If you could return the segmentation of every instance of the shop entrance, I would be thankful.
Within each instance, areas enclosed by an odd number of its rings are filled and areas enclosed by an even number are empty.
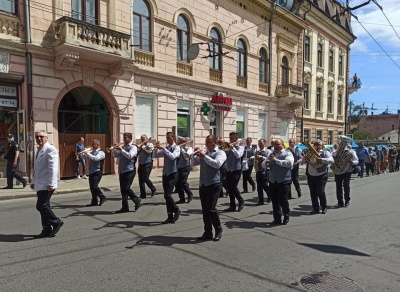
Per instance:
[[[104,150],[111,145],[110,122],[110,112],[107,104],[102,96],[96,91],[91,88],[83,87],[78,87],[68,92],[63,98],[60,103],[58,111],[60,166],[60,178],[69,178],[76,177],[75,166],[75,145],[82,136],[85,140],[85,148],[89,148],[93,139],[100,139],[100,147]],[[110,174],[112,170],[112,159],[110,154],[106,153],[103,172],[106,174]],[[87,175],[90,169],[86,166]]]
[[[210,126],[209,131],[210,135],[218,136],[222,135],[219,133],[221,133],[220,128],[221,130],[221,112],[219,111],[213,111],[211,115],[210,116]]]

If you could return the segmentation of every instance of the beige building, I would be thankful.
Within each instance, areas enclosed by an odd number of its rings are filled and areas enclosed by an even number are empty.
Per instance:
[[[299,133],[300,138],[313,140],[320,139],[327,144],[332,144],[336,142],[337,136],[345,134],[345,127],[347,115],[347,108],[348,94],[353,92],[355,88],[349,88],[349,71],[350,45],[356,39],[352,32],[349,14],[339,15],[342,10],[335,1],[319,0],[317,1],[305,1],[301,9],[303,15],[308,26],[305,30],[304,37],[304,97],[305,101],[303,113],[303,133]]]
[[[305,25],[304,21],[283,8],[262,0],[192,1],[123,0],[53,0],[31,1],[29,9],[24,0],[0,2],[0,19],[2,26],[0,37],[1,74],[0,79],[0,138],[5,148],[7,133],[14,133],[22,147],[21,170],[29,172],[35,152],[33,134],[35,130],[44,129],[49,133],[49,139],[60,151],[60,177],[74,177],[74,145],[81,136],[86,138],[86,147],[93,138],[100,138],[102,148],[121,141],[123,132],[133,132],[136,139],[144,133],[163,143],[167,130],[194,140],[195,146],[202,146],[207,134],[212,133],[227,138],[230,131],[238,131],[241,137],[266,138],[281,137],[286,141],[297,134],[294,110],[303,103],[301,42]],[[115,162],[106,154],[105,173],[115,173]]]

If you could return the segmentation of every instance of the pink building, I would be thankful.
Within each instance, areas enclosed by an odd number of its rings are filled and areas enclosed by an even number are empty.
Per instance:
[[[400,125],[400,114],[388,114],[384,115],[374,115],[370,116],[360,117],[360,120],[358,128],[361,132],[369,133],[372,135],[372,139],[375,139],[391,131],[391,130],[398,129]]]

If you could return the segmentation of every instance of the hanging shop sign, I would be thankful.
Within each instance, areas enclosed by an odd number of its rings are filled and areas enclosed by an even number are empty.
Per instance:
[[[18,97],[17,86],[12,86],[0,85],[0,109],[15,110],[19,109],[18,108]]]
[[[213,96],[211,102],[211,106],[212,104],[215,110],[226,111],[230,111],[232,107],[232,98],[224,96]]]

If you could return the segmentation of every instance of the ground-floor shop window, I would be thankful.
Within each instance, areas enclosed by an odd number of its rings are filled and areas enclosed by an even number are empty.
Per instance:
[[[189,102],[178,101],[177,106],[177,135],[183,137],[191,137],[192,120],[191,115],[192,104]]]
[[[136,130],[135,135],[138,140],[142,134],[146,134],[149,137],[155,137],[154,126],[154,97],[136,96],[136,115],[135,120]]]

